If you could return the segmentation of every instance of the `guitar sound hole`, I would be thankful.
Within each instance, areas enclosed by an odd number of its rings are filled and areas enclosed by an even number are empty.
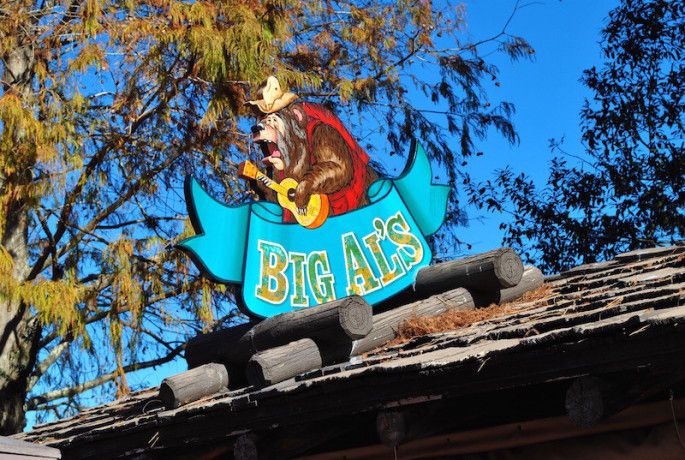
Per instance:
[[[288,199],[292,202],[294,202],[295,198],[295,190],[294,188],[290,188],[287,193]]]

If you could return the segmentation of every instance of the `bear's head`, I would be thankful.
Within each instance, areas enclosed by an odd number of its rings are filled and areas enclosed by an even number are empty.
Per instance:
[[[280,175],[298,180],[302,179],[310,164],[309,144],[307,136],[307,116],[300,103],[294,103],[276,112],[263,115],[251,129],[253,142],[261,149],[264,164],[274,171],[278,171]]]

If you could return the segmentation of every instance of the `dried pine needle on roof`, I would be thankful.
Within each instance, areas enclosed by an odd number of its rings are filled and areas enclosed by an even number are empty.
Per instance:
[[[551,286],[544,285],[537,289],[526,293],[519,299],[513,302],[500,305],[492,304],[486,307],[464,310],[449,310],[439,315],[430,317],[413,317],[401,323],[398,329],[397,337],[386,345],[398,345],[406,342],[413,338],[429,334],[450,331],[469,326],[475,323],[504,316],[540,306],[541,302],[551,297],[553,291]]]

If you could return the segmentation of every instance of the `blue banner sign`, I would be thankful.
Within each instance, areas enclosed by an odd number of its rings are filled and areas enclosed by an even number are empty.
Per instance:
[[[282,208],[275,203],[254,202],[232,207],[216,201],[191,177],[186,180],[186,200],[196,235],[178,244],[192,259],[204,275],[218,282],[242,284],[243,307],[253,316],[266,317],[319,304],[354,294],[361,295],[372,305],[388,298],[411,286],[419,269],[431,263],[432,253],[424,238],[438,230],[444,219],[449,187],[432,184],[430,163],[422,147],[415,142],[403,175],[395,179],[378,179],[368,190],[369,204],[347,213],[329,217],[320,227],[312,229],[296,224],[282,222]]]

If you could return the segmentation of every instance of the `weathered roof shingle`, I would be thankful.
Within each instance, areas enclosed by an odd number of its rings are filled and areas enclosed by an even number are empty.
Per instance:
[[[462,405],[479,404],[483,414],[455,414],[452,424],[458,427],[484,426],[494,418],[488,406],[499,394],[535,401],[526,389],[548,388],[582,375],[620,375],[629,380],[631,375],[672,375],[673,366],[682,366],[685,352],[685,245],[630,252],[606,262],[583,265],[546,279],[550,294],[541,299],[514,304],[510,315],[479,322],[457,330],[427,335],[337,365],[309,372],[284,382],[258,390],[249,388],[222,393],[174,410],[164,410],[156,399],[157,388],[137,392],[117,401],[83,411],[74,417],[35,427],[32,431],[17,437],[62,448],[64,453],[85,456],[117,455],[231,438],[250,430],[284,429],[297,425],[314,424],[395,407],[454,401]],[[552,391],[544,406],[503,407],[501,421],[507,421],[504,411],[525,418],[553,415],[563,409],[563,401]]]

